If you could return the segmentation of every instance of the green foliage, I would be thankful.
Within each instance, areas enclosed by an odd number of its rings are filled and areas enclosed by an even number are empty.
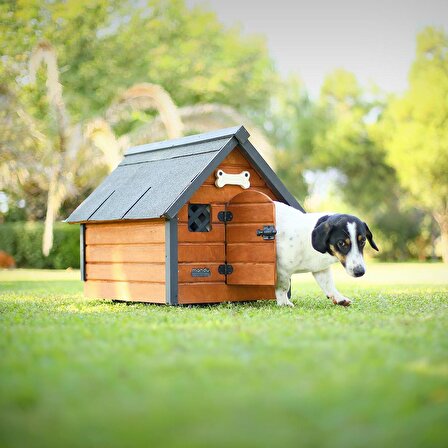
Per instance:
[[[342,70],[337,70],[326,78],[322,87],[319,105],[320,116],[324,118],[325,124],[322,130],[315,138],[314,164],[321,169],[326,168],[337,168],[342,175],[339,185],[340,189],[348,203],[356,206],[363,211],[371,211],[392,194],[398,195],[397,182],[394,170],[386,163],[384,150],[375,144],[370,135],[370,130],[372,126],[368,121],[368,117],[382,106],[376,99],[370,101],[366,99],[366,92],[362,90],[353,74]]]
[[[24,223],[19,222],[15,223],[0,224],[0,250],[4,250],[13,256],[18,267],[47,268],[65,269],[70,267],[75,268],[79,268],[79,227],[61,223],[55,224],[54,235],[54,245],[48,257],[43,257],[42,249],[43,223],[37,222],[28,222]]]
[[[319,130],[322,122],[318,119],[315,105],[308,96],[304,87],[297,78],[289,77],[279,89],[273,106],[270,129],[270,136],[278,148],[276,160],[277,165],[276,172],[292,193],[301,201],[307,196],[308,190],[304,175],[305,170],[310,168],[310,159],[313,155],[314,145],[314,137]]]
[[[383,142],[388,154],[388,159],[392,166],[396,168],[401,183],[412,195],[414,203],[431,211],[448,213],[448,129],[446,125],[448,118],[448,36],[444,32],[429,28],[418,36],[416,60],[411,70],[408,91],[401,97],[392,99],[382,121]]]
[[[28,272],[30,282],[19,272],[0,272],[0,315],[2,334],[0,342],[0,438],[2,446],[82,447],[93,445],[113,448],[125,446],[146,447],[269,447],[278,446],[345,447],[349,446],[378,447],[444,447],[448,436],[447,329],[448,321],[448,289],[439,265],[377,266],[386,275],[375,275],[376,286],[344,286],[344,293],[355,294],[357,301],[351,309],[333,306],[314,285],[298,276],[293,288],[294,309],[280,309],[273,302],[197,307],[169,307],[138,304],[129,305],[82,298],[80,281],[63,279],[68,273]],[[425,277],[420,287],[400,286],[398,277],[407,282],[412,272]],[[434,286],[433,267],[439,271],[439,286]],[[385,276],[391,281],[388,286],[383,283]]]
[[[423,215],[405,204],[395,170],[386,160],[386,152],[376,139],[376,121],[385,106],[384,102],[362,89],[352,73],[342,70],[337,70],[327,76],[321,90],[321,96],[318,101],[311,101],[298,81],[293,79],[287,81],[276,100],[272,122],[272,137],[282,149],[277,156],[277,171],[290,190],[303,202],[308,193],[327,194],[327,200],[316,207],[322,209],[353,213],[367,221],[380,242],[381,251],[377,256],[383,259],[404,259],[421,255],[416,247],[408,244],[419,236]],[[304,175],[307,171],[317,172],[330,170],[329,175],[335,184],[332,193],[319,191],[320,185],[316,186],[317,192],[307,190]],[[310,202],[312,209],[317,206]],[[337,177],[332,175],[336,169]]]
[[[448,263],[448,131],[446,124],[448,119],[448,35],[440,29],[428,28],[417,37],[417,55],[409,76],[409,89],[400,97],[391,99],[378,131],[379,140],[387,150],[387,160],[396,170],[401,184],[410,194],[410,199],[415,206],[425,209],[432,214],[440,227],[442,243],[442,254],[444,261]]]
[[[275,79],[274,70],[264,42],[260,38],[244,37],[237,28],[227,29],[218,22],[216,15],[199,7],[188,9],[183,0],[150,0],[143,2],[135,0],[70,0],[63,2],[43,2],[39,0],[25,0],[20,2],[10,1],[0,6],[0,49],[3,65],[0,69],[0,81],[11,83],[11,74],[5,70],[15,70],[17,75],[25,84],[25,94],[36,115],[45,116],[45,103],[41,91],[26,85],[26,64],[33,46],[42,39],[48,40],[56,48],[67,105],[74,120],[78,121],[101,113],[120,92],[138,82],[150,82],[162,85],[170,94],[178,105],[193,104],[200,102],[216,102],[247,110],[260,109],[266,105]]]

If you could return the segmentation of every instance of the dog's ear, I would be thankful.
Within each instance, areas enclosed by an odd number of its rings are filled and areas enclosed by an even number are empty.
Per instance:
[[[366,237],[370,244],[372,248],[376,250],[376,251],[380,251],[379,250],[375,242],[374,242],[372,233],[369,228],[367,224],[367,223],[364,222],[365,229],[366,233]]]
[[[328,221],[330,215],[326,215],[318,219],[312,233],[312,245],[314,249],[322,253],[326,253],[328,249],[327,245],[332,226]]]

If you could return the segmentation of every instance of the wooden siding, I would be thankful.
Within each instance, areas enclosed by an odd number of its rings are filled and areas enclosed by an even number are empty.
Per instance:
[[[127,301],[145,302],[154,303],[165,303],[165,299],[166,291],[165,284],[142,282],[125,282],[117,281],[113,282],[109,281],[86,281],[84,285],[84,293],[86,297],[113,299]]]
[[[246,301],[266,299],[275,299],[275,288],[271,286],[234,286],[223,283],[199,283],[191,284],[179,283],[179,303],[183,304],[200,303],[216,303],[226,301]]]
[[[165,241],[165,220],[150,220],[146,221],[103,223],[86,223],[86,250],[86,279],[84,290],[86,296],[122,300],[161,303],[165,303],[166,298]]]
[[[179,293],[178,300],[180,304],[197,303],[209,303],[227,301],[238,301],[276,298],[274,286],[256,286],[226,285],[225,276],[217,272],[218,266],[226,262],[225,235],[225,225],[218,220],[218,212],[225,210],[225,205],[234,197],[243,191],[257,190],[264,193],[272,199],[277,199],[259,174],[252,167],[237,147],[226,158],[214,172],[195,193],[187,204],[184,205],[178,215],[179,221],[178,231],[179,251]],[[266,249],[258,237],[253,244],[257,244],[258,255],[254,255],[254,250],[248,250],[247,243],[242,249],[236,239],[229,252],[241,266],[241,275],[247,275],[243,263],[250,262],[259,262],[261,257],[266,263],[266,275],[270,278],[262,280],[272,283],[273,277],[272,264],[275,260],[272,255],[272,251]],[[189,232],[188,227],[188,203],[197,203],[211,204],[211,232]],[[251,175],[251,186],[248,190],[244,190],[238,186],[226,186],[222,188],[216,188],[214,184],[215,178],[215,173],[219,168],[228,173],[238,173],[245,170],[249,171]],[[262,203],[260,209],[255,206],[237,218],[256,227],[265,214],[267,207]],[[212,274],[208,277],[192,277],[191,272],[192,268],[209,268]]]

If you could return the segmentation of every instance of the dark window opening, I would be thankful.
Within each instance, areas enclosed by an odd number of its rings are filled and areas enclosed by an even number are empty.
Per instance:
[[[210,217],[211,215],[210,211],[211,209],[210,204],[189,204],[188,211],[188,227],[189,231],[194,232],[209,232],[211,229],[211,221]]]

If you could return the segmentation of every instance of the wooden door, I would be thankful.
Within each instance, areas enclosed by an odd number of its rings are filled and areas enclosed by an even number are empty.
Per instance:
[[[230,285],[276,285],[276,279],[275,205],[267,195],[258,191],[250,190],[238,194],[227,203],[226,210],[232,214],[231,219],[226,222],[226,262],[231,272],[227,274],[226,283]]]

